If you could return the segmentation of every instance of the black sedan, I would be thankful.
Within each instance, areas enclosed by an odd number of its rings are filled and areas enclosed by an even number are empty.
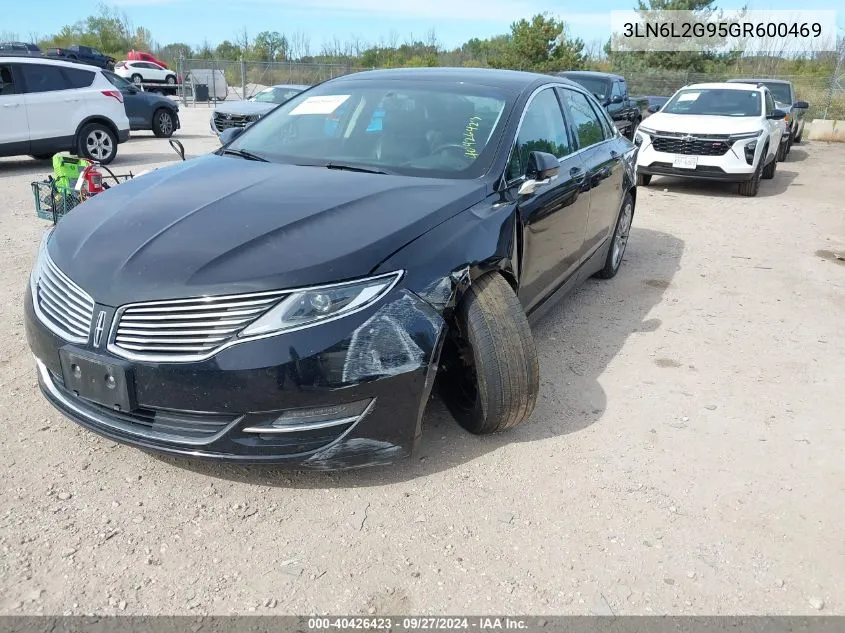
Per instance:
[[[285,462],[316,469],[339,469],[386,463],[411,454],[419,442],[424,409],[436,382],[456,419],[471,433],[484,434],[515,427],[532,415],[540,383],[538,358],[529,323],[589,276],[611,279],[620,269],[635,209],[634,145],[619,135],[599,103],[586,90],[564,79],[537,74],[480,69],[403,69],[357,73],[325,82],[298,95],[250,127],[226,130],[223,147],[211,154],[154,171],[91,198],[62,219],[42,243],[25,298],[26,330],[43,394],[58,410],[82,425],[113,440],[164,453],[245,462]]]
[[[131,131],[146,130],[151,130],[158,138],[169,138],[180,126],[178,104],[170,98],[153,93],[144,91],[130,82],[110,71],[102,72],[112,84],[121,91],[124,98],[124,105]]]

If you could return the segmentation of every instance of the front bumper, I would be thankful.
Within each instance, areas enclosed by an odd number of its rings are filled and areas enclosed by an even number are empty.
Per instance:
[[[651,136],[645,136],[637,155],[637,173],[645,175],[662,175],[696,179],[735,182],[749,180],[753,177],[761,149],[757,148],[753,164],[748,164],[745,158],[744,147],[749,141],[735,141],[725,154],[718,156],[709,156],[703,155],[697,156],[697,165],[694,169],[678,168],[673,166],[675,154],[657,151],[654,147]]]
[[[308,469],[333,470],[386,464],[412,455],[419,442],[423,411],[431,393],[444,330],[444,321],[435,309],[408,290],[394,289],[380,304],[328,324],[231,346],[207,360],[188,363],[126,362],[137,405],[124,413],[80,397],[66,387],[59,350],[80,351],[112,363],[120,359],[106,351],[68,344],[46,328],[36,316],[29,287],[25,299],[25,321],[28,344],[36,359],[41,392],[64,416],[112,440],[159,453],[246,463],[285,463]],[[367,402],[366,408],[353,418],[341,417],[317,428],[293,427],[279,433],[258,433],[254,429],[293,410],[308,410]]]

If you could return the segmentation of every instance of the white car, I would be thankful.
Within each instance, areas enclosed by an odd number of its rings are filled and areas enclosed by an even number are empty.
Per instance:
[[[126,141],[130,135],[130,124],[124,108],[123,94],[104,76],[101,68],[71,62],[34,57],[5,57],[0,57],[0,156],[30,155],[38,159],[48,159],[55,153],[68,151],[103,164],[111,163],[117,154],[117,145]]]
[[[114,72],[120,76],[136,84],[148,83],[152,83],[174,85],[177,83],[177,77],[174,71],[163,67],[153,62],[147,61],[122,61],[116,64]]]
[[[639,147],[637,159],[637,185],[647,186],[655,175],[676,176],[695,179],[737,182],[740,195],[756,196],[761,178],[770,179],[775,175],[785,113],[777,109],[771,92],[763,85],[732,83],[703,83],[686,86],[676,92],[664,106],[639,126],[633,142]]]

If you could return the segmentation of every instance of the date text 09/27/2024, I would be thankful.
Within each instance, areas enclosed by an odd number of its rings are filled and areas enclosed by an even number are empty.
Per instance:
[[[368,630],[391,630],[395,629],[411,631],[428,630],[469,631],[476,630],[480,631],[495,630],[526,630],[528,626],[524,619],[505,617],[409,617],[396,618],[371,616],[373,617],[323,617],[309,618],[307,624],[308,630],[312,631],[349,629]]]

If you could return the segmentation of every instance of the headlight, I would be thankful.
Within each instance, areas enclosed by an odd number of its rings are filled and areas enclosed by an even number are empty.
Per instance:
[[[361,310],[373,304],[389,292],[401,278],[403,270],[358,281],[315,287],[292,291],[287,297],[240,333],[239,337],[250,337],[270,333],[280,333],[304,328],[340,318]]]
[[[734,141],[744,140],[751,139],[756,139],[763,133],[762,129],[754,132],[734,134],[730,135],[729,140],[733,142]]]

